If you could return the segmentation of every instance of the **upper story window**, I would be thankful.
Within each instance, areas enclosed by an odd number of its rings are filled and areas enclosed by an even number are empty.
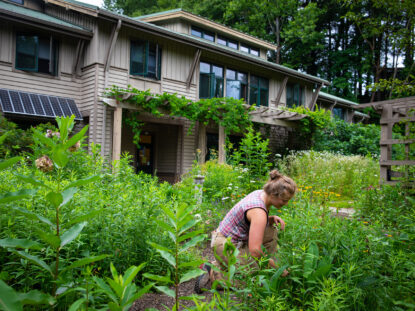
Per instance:
[[[237,50],[238,48],[238,42],[221,36],[218,36],[217,39],[217,43],[221,45],[227,46],[229,47]]]
[[[299,106],[304,105],[305,97],[305,92],[304,87],[298,84],[287,84],[286,91],[286,106],[289,107]]]
[[[242,73],[234,70],[228,69],[226,71],[226,97],[231,97],[237,99],[247,99],[247,91],[248,77],[246,73]]]
[[[204,62],[200,62],[200,73],[199,94],[199,98],[206,98],[223,97],[224,75],[224,71],[223,67],[217,66]]]
[[[259,50],[250,46],[243,44],[240,45],[240,50],[243,52],[251,54],[255,56],[259,56],[260,54]]]
[[[250,77],[250,85],[249,104],[251,105],[264,106],[268,106],[268,86],[269,84],[268,79],[252,75]]]
[[[161,75],[161,49],[157,44],[147,41],[136,40],[131,42],[130,65],[130,75],[138,75],[155,79],[160,79]]]
[[[332,113],[333,116],[338,118],[342,120],[345,120],[345,112],[343,108],[339,107],[334,107]]]
[[[46,36],[28,35],[18,34],[16,37],[16,53],[15,68],[20,70],[44,73],[53,75],[57,75],[57,66],[58,44],[56,40],[51,36]]]
[[[24,1],[22,0],[9,0],[7,1],[13,2],[17,4],[23,5],[24,3]]]
[[[201,29],[197,27],[192,26],[191,30],[191,34],[194,36],[195,36],[214,42],[215,40],[215,34],[211,32]]]

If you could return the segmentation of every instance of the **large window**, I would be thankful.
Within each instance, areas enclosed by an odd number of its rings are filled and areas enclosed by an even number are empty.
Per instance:
[[[231,97],[237,99],[247,99],[247,74],[243,73],[233,70],[227,69],[226,72],[226,97]]]
[[[221,36],[218,36],[217,39],[217,43],[221,45],[227,46],[229,47],[237,50],[238,48],[238,42]]]
[[[199,94],[199,98],[206,98],[223,97],[224,73],[223,67],[216,66],[205,62],[200,62],[200,75]]]
[[[214,42],[215,40],[215,34],[211,32],[201,29],[197,27],[192,26],[191,30],[191,34],[194,36],[195,36]]]
[[[160,79],[161,73],[161,50],[157,44],[146,41],[135,40],[131,42],[130,67],[130,75],[138,75],[155,79]]]
[[[339,107],[334,107],[332,113],[333,116],[342,120],[345,120],[345,112],[343,108]]]
[[[50,36],[39,36],[18,34],[16,37],[16,58],[15,65],[16,69],[35,72],[45,73],[53,75],[57,75],[57,65],[58,45],[55,39]]]
[[[305,97],[304,87],[299,85],[300,84],[287,84],[286,91],[286,103],[287,107],[291,107],[304,105]]]
[[[268,79],[252,75],[251,74],[250,81],[250,85],[249,104],[251,105],[264,106],[268,106]]]

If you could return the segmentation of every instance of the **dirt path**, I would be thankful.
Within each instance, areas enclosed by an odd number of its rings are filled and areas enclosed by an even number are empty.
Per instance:
[[[159,293],[149,293],[144,295],[140,299],[136,301],[130,309],[130,311],[144,311],[150,308],[155,308],[159,310],[166,310],[164,306],[167,306],[171,310],[174,304],[174,299],[166,295]],[[189,296],[194,294],[194,279],[180,285],[179,290],[179,296]],[[206,246],[202,254],[203,258],[209,261],[213,261],[214,257],[213,253],[210,247]],[[181,300],[180,304],[187,307],[194,306],[193,301]],[[209,302],[212,296],[212,293],[208,292],[203,294]],[[179,310],[186,310],[182,306]]]

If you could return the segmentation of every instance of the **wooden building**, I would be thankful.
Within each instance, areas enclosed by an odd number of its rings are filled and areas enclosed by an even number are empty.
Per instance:
[[[42,120],[53,115],[64,115],[69,113],[67,107],[58,107],[74,101],[81,114],[82,122],[89,124],[89,142],[101,144],[103,155],[111,159],[126,151],[134,157],[137,169],[157,174],[166,180],[173,181],[190,168],[195,158],[195,150],[202,144],[206,148],[209,138],[222,132],[217,128],[198,128],[189,135],[188,130],[190,123],[187,119],[157,118],[142,113],[140,117],[145,123],[140,151],[132,142],[132,131],[126,126],[121,126],[123,109],[133,109],[122,103],[112,103],[104,98],[104,90],[114,85],[126,88],[128,84],[140,90],[149,90],[155,94],[174,93],[194,101],[203,98],[227,96],[246,99],[247,103],[260,105],[260,111],[252,116],[253,121],[272,125],[271,146],[286,143],[292,127],[296,127],[299,116],[279,111],[279,107],[289,105],[305,105],[311,108],[315,106],[321,87],[329,85],[328,81],[267,61],[267,52],[278,48],[273,44],[181,10],[176,10],[135,18],[120,15],[94,6],[71,0],[0,0],[0,87],[3,91],[0,100],[3,114],[12,119],[21,118]],[[49,105],[54,112],[39,114],[27,110],[25,104],[36,106],[31,97],[42,98],[37,105]],[[12,101],[11,109],[4,109],[4,103]],[[21,111],[17,111],[13,105],[22,105]],[[18,96],[10,97],[18,91]]]

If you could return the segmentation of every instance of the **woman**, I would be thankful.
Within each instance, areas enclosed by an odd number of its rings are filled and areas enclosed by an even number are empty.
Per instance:
[[[285,227],[285,223],[279,216],[269,216],[269,210],[271,206],[279,208],[287,204],[289,200],[293,197],[296,191],[297,187],[294,181],[290,178],[281,174],[276,169],[270,172],[270,178],[262,190],[258,190],[251,193],[235,205],[227,214],[220,224],[217,230],[212,233],[212,247],[216,248],[216,252],[226,263],[226,259],[223,255],[224,246],[229,236],[232,242],[239,250],[238,260],[241,264],[250,263],[245,258],[252,258],[259,259],[265,255],[261,248],[263,244],[269,254],[275,253],[277,244],[277,230],[276,226],[280,225],[283,231]],[[195,292],[201,293],[208,283],[221,278],[221,274],[212,270],[208,264],[201,267],[208,272],[197,279],[195,285]],[[277,267],[273,259],[270,258],[268,262],[273,269]],[[218,262],[213,262],[214,265],[219,266]],[[289,274],[285,271],[283,275]]]

